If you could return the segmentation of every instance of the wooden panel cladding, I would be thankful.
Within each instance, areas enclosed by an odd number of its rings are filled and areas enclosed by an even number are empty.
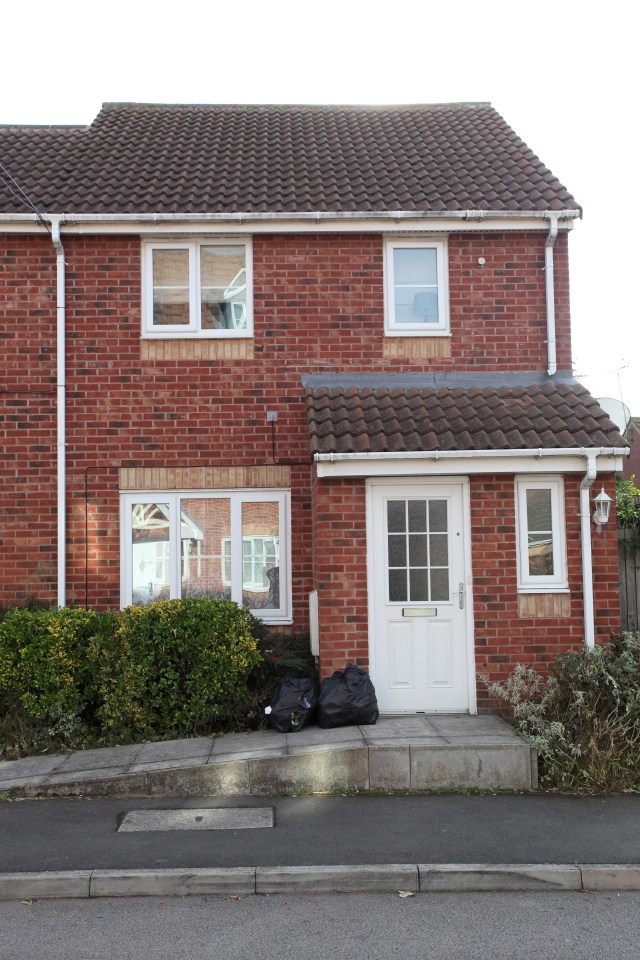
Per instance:
[[[546,593],[542,594],[519,594],[518,600],[519,612],[520,617],[533,619],[544,618],[562,618],[571,616],[571,608],[570,595],[566,593]]]
[[[385,358],[407,359],[451,358],[452,354],[451,337],[386,337],[384,341],[383,354]]]
[[[120,468],[120,490],[199,490],[272,488],[276,489],[289,488],[291,484],[291,467],[286,465],[267,465],[263,466],[239,467],[230,466],[222,467],[154,467]]]
[[[254,341],[250,338],[224,339],[184,339],[144,339],[140,340],[141,360],[145,361],[162,360],[254,360]]]

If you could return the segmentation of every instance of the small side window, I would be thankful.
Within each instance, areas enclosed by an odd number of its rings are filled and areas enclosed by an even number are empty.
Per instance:
[[[385,331],[387,335],[418,336],[445,335],[449,333],[449,315],[446,241],[440,240],[427,241],[417,240],[388,240],[385,245]]]
[[[546,478],[516,478],[516,495],[518,546],[518,588],[524,591],[549,591],[567,589],[568,585],[567,577],[564,511],[564,491],[562,479],[558,477]]]

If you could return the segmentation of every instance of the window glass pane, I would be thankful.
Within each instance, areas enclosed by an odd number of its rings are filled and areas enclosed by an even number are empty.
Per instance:
[[[429,500],[429,528],[431,532],[447,532],[447,500]]]
[[[406,534],[391,534],[388,538],[388,552],[389,566],[394,567],[403,567],[407,565]]]
[[[132,603],[142,605],[150,603],[156,600],[169,598],[169,578],[170,574],[169,561],[170,552],[169,533],[169,504],[134,503],[131,507],[132,533],[132,566],[131,571],[132,593]]]
[[[243,245],[223,246],[200,247],[201,315],[202,329],[228,329],[232,330],[245,329],[247,325],[246,300],[246,251]]]
[[[393,252],[394,274],[394,318],[396,323],[407,324],[423,324],[438,323],[437,253],[435,249],[421,248],[395,248]]]
[[[397,247],[393,249],[394,281],[397,285],[411,284],[416,285],[437,285],[437,252],[435,248],[415,247]]]
[[[189,325],[189,251],[185,249],[155,249],[153,253],[153,325]]]
[[[528,560],[529,574],[532,576],[550,576],[554,574],[553,546],[551,537],[543,533],[530,533],[528,537]]]
[[[406,529],[406,514],[405,501],[402,500],[398,501],[387,501],[387,510],[388,532],[404,532]]]
[[[396,602],[407,601],[407,571],[403,569],[388,570],[389,594],[389,601]]]
[[[231,599],[231,515],[230,498],[181,498],[181,593],[182,597],[197,596],[206,596],[223,599]]]
[[[243,580],[242,603],[252,609],[280,608],[279,515],[279,503],[272,501],[242,503],[243,569]]]
[[[412,569],[410,572],[410,599],[412,602],[429,601],[429,577],[428,570],[424,569]]]
[[[428,566],[427,543],[427,538],[426,534],[414,534],[409,537],[409,554],[411,566]]]
[[[551,489],[527,489],[526,494],[527,520],[528,532],[538,532],[543,531],[551,533],[552,528]]]
[[[426,521],[426,501],[422,500],[409,500],[408,505],[409,532],[423,532],[427,530]]]
[[[552,489],[526,489],[526,498],[527,527],[528,537],[528,568],[530,576],[554,576],[552,516]]]
[[[430,574],[431,586],[431,602],[442,601],[449,601],[449,574],[447,569],[432,569]]]

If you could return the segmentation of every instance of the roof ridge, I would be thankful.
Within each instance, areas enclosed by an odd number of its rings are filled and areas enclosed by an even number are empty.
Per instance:
[[[369,104],[358,103],[354,104],[271,103],[190,103],[124,101],[107,101],[102,103],[102,111],[132,108],[156,110],[188,110],[192,109],[205,110],[258,110],[269,111],[302,110],[325,111],[345,110],[357,112],[370,112],[416,110],[444,110],[493,108],[490,101],[458,101],[435,103]]]

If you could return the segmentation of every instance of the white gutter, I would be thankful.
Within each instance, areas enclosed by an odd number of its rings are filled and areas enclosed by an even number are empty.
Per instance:
[[[86,223],[104,224],[109,223],[210,223],[220,222],[233,223],[311,221],[319,222],[330,221],[378,220],[387,221],[422,220],[451,220],[483,222],[489,220],[547,220],[552,216],[553,220],[573,220],[581,217],[581,210],[566,209],[551,213],[547,210],[523,211],[504,210],[428,211],[421,210],[371,211],[306,211],[278,212],[175,213],[100,213],[44,214],[47,219],[60,218],[68,225]],[[36,214],[7,213],[0,215],[0,223],[22,223],[39,222]]]
[[[51,236],[56,255],[57,281],[57,376],[56,380],[57,402],[57,565],[58,607],[66,607],[66,372],[65,357],[66,339],[65,332],[66,322],[65,299],[65,264],[64,251],[60,236],[61,216],[50,216]]]
[[[534,458],[557,457],[578,457],[585,458],[601,456],[615,457],[628,455],[629,447],[601,447],[599,448],[553,448],[485,450],[465,450],[406,451],[337,453],[316,453],[313,458],[317,462],[330,462],[372,460],[408,460],[419,459],[436,461],[451,459],[506,458],[527,457]]]
[[[595,633],[593,591],[593,579],[589,491],[597,475],[597,463],[595,455],[588,455],[587,460],[587,471],[580,485],[580,513],[583,595],[584,629],[584,641],[586,649],[593,649],[595,645]]]
[[[550,216],[549,233],[545,245],[545,275],[547,322],[548,367],[547,374],[552,377],[557,371],[556,346],[556,328],[554,282],[554,262],[553,249],[558,233],[558,220],[556,216]]]

